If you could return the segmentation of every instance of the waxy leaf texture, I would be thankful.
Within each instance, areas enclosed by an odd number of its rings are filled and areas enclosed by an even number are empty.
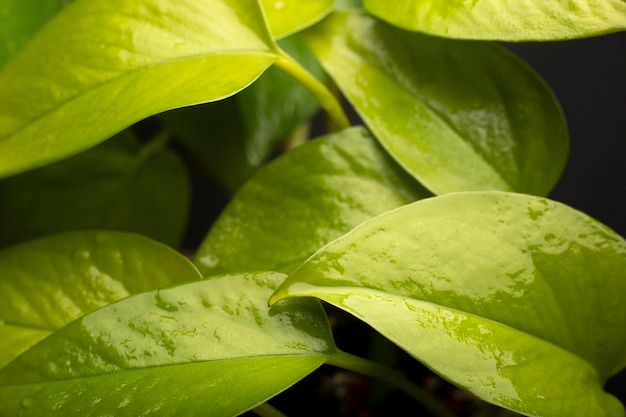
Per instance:
[[[272,298],[272,302],[295,296],[317,297],[354,314],[448,380],[488,401],[526,415],[547,417],[576,416],[601,416],[622,417],[625,409],[619,401],[602,390],[603,383],[626,365],[626,334],[623,330],[626,314],[626,241],[610,229],[574,209],[543,198],[500,192],[466,192],[425,199],[378,216],[321,249],[293,272]]]
[[[221,276],[165,289],[139,294],[110,305],[71,323],[33,347],[0,371],[0,400],[4,412],[23,415],[86,416],[96,405],[99,414],[134,415],[234,416],[246,411],[285,389],[323,364],[336,350],[321,304],[315,300],[292,300],[291,304],[268,308],[267,299],[286,276],[273,272]]]
[[[546,195],[556,183],[564,167],[568,148],[568,137],[565,122],[558,103],[544,82],[522,62],[501,47],[490,43],[449,40],[403,31],[359,12],[336,12],[303,34],[306,42],[386,150],[408,171],[435,194],[459,191],[500,190]]]
[[[166,246],[138,235],[117,232],[91,231],[77,231],[42,238],[11,247],[0,251],[0,336],[0,368],[37,342],[75,319],[127,296],[179,282],[199,280],[201,276],[192,264],[180,254]]]

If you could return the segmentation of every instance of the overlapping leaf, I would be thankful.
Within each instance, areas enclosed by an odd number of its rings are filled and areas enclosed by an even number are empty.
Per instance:
[[[174,283],[197,280],[202,278],[192,264],[176,252],[163,245],[140,236],[116,232],[89,232],[85,231],[62,234],[32,241],[0,251],[0,347],[0,368],[38,341],[78,317],[132,294],[150,290]]]
[[[26,43],[34,33],[63,7],[67,0],[3,0],[0,10],[0,68]]]
[[[403,28],[452,38],[517,41],[540,40],[556,40],[588,37],[626,30],[626,3],[622,0],[579,0],[557,1],[533,0],[520,1],[516,0],[474,0],[470,1],[432,0],[402,0],[391,3],[384,0],[364,0],[364,7],[375,15]]]
[[[164,113],[160,116],[169,130],[175,133],[192,158],[197,161],[227,189],[233,192],[259,166],[266,161],[275,150],[276,146],[288,136],[299,125],[311,117],[319,107],[317,102],[307,90],[288,75],[276,68],[269,68],[260,78],[243,91],[230,98],[210,104],[179,109]],[[291,37],[279,41],[280,47],[318,78],[323,78],[324,72],[311,53],[297,38]]]
[[[63,161],[12,177],[0,180],[0,247],[49,234],[78,229],[102,229],[119,230],[138,233],[175,247],[179,245],[185,229],[189,202],[189,195],[187,173],[179,158],[171,152],[163,149],[153,149],[151,145],[139,146],[130,134],[125,133],[111,139],[90,150]]]
[[[309,0],[305,1],[295,0],[261,0],[268,19],[269,25],[275,37],[283,37],[308,27],[315,23],[321,19],[333,9],[334,0]]]
[[[265,24],[263,13],[257,1],[213,0],[192,1],[144,0],[129,2],[122,0],[77,0],[66,7],[36,34],[19,53],[0,71],[0,176],[11,175],[71,155],[100,142],[131,124],[148,116],[171,108],[220,99],[233,94],[253,81],[273,62],[276,56],[276,48]]]
[[[366,322],[447,379],[491,402],[533,416],[624,416],[624,408],[616,399],[602,391],[602,384],[626,365],[626,334],[623,330],[626,319],[626,241],[602,224],[566,206],[542,198],[498,192],[477,192],[452,194],[421,201],[384,214],[367,222],[323,248],[296,270],[272,297],[273,302],[292,296],[316,296],[350,312]]]
[[[284,278],[283,274],[267,273],[223,276],[167,289],[140,294],[103,308],[72,323],[44,340],[0,371],[0,403],[6,413],[23,415],[84,416],[96,407],[100,415],[111,414],[129,416],[145,415],[228,416],[237,415],[283,390],[321,365],[336,350],[323,310],[316,300],[296,300],[269,310],[266,299]]]
[[[389,158],[364,128],[353,128],[308,143],[287,153],[275,161],[261,168],[240,190],[216,222],[196,254],[195,263],[205,275],[233,271],[266,269],[289,271],[310,255],[322,245],[342,235],[360,223],[377,214],[430,195]]]
[[[516,191],[545,196],[552,188],[563,170],[568,146],[566,126],[557,102],[542,80],[520,61],[497,45],[487,43],[446,40],[400,30],[358,12],[337,12],[305,33],[306,41],[376,136],[394,158],[433,192],[438,194],[456,191],[491,190]]]

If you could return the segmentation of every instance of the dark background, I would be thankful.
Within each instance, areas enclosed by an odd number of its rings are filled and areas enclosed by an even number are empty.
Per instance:
[[[567,120],[570,133],[570,153],[568,163],[561,179],[549,197],[567,204],[592,216],[612,228],[622,236],[626,236],[626,32],[594,38],[563,42],[509,44],[505,46],[522,58],[542,76],[551,87],[561,104]],[[607,389],[626,403],[626,370],[610,380]]]
[[[561,42],[511,44],[505,45],[532,66],[550,85],[562,105],[570,131],[570,154],[568,164],[562,177],[550,197],[582,211],[601,221],[626,237],[626,46],[626,32],[595,38]]]

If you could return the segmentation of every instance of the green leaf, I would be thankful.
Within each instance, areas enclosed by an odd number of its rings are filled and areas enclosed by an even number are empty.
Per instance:
[[[528,415],[549,417],[574,416],[624,416],[623,405],[600,389],[606,380],[626,365],[626,303],[626,241],[602,224],[564,205],[542,198],[498,192],[467,192],[426,199],[384,214],[365,223],[320,250],[293,273],[273,296],[271,302],[290,296],[318,297],[357,316],[445,378],[490,402]]]
[[[309,0],[305,1],[295,0],[261,0],[272,32],[275,37],[280,38],[299,31],[316,23],[329,13],[333,8],[334,0]]]
[[[202,277],[189,261],[170,248],[141,236],[116,232],[83,231],[56,235],[25,243],[0,251],[0,336],[0,368],[38,341],[78,317],[132,294],[147,291],[177,282],[198,280]]]
[[[339,133],[316,139],[289,152],[258,170],[248,182],[244,184],[215,223],[196,253],[194,261],[205,275],[226,272],[265,269],[290,271],[321,246],[342,235],[365,220],[383,212],[429,195],[411,178],[388,157],[364,128],[353,128]]]
[[[0,68],[2,68],[6,63],[41,27],[63,7],[67,0],[3,0],[0,9]]]
[[[435,194],[457,191],[492,190],[514,191],[544,195],[552,189],[564,167],[568,145],[566,125],[558,103],[543,81],[518,59],[499,46],[490,43],[447,40],[399,30],[360,13],[337,13],[305,33],[305,40],[382,144],[397,161]]]
[[[49,234],[78,229],[108,229],[139,233],[177,248],[184,233],[189,205],[189,190],[187,173],[180,159],[173,153],[163,149],[156,143],[145,145],[141,148],[129,133],[115,137],[90,150],[60,162],[12,177],[0,180],[0,247]]]
[[[288,304],[269,309],[266,300],[284,278],[282,274],[266,272],[253,274],[222,276],[180,286],[137,295],[103,308],[72,323],[41,342],[0,371],[0,403],[4,412],[11,414],[34,415],[83,416],[88,413],[134,416],[140,415],[233,416],[253,407],[288,387],[324,363],[336,349],[322,308],[317,300],[293,300]]]
[[[15,174],[76,153],[100,142],[135,122],[153,114],[176,107],[221,99],[242,89],[259,76],[276,59],[277,49],[266,27],[262,11],[257,1],[213,0],[188,0],[175,2],[164,0],[142,0],[130,2],[122,0],[77,0],[65,8],[43,27],[0,73],[0,176]]]
[[[175,133],[192,158],[196,160],[228,190],[233,191],[251,175],[254,170],[268,159],[275,150],[276,146],[282,141],[300,124],[311,117],[319,108],[317,102],[307,90],[292,78],[278,69],[271,67],[249,87],[232,97],[218,102],[205,105],[173,110],[160,115],[167,128]],[[296,37],[289,37],[279,41],[280,47],[297,60],[318,78],[323,78],[324,73],[312,54]]]
[[[392,6],[385,0],[363,0],[364,6],[371,13],[401,28],[454,38],[514,41],[538,41],[583,38],[626,30],[626,3],[622,0],[580,0],[558,1],[532,0],[525,1],[509,0],[475,0],[471,1],[449,0],[426,1],[422,0],[402,0],[394,2]]]

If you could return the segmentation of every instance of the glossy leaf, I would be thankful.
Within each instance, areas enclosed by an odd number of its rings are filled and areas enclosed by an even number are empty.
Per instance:
[[[275,37],[283,37],[301,30],[312,25],[320,20],[332,10],[334,2],[333,0],[309,0],[305,1],[295,0],[261,0],[272,32]]]
[[[122,0],[77,0],[65,8],[43,27],[0,73],[0,176],[11,175],[76,153],[100,142],[133,123],[150,115],[172,108],[221,99],[242,89],[259,76],[276,58],[276,47],[266,27],[262,11],[257,1],[213,0],[195,1],[142,0],[130,2]]]
[[[322,245],[342,235],[363,221],[383,212],[429,195],[388,157],[364,128],[354,128],[309,142],[285,154],[273,162],[259,169],[235,196],[214,225],[196,253],[195,262],[204,275],[233,271],[266,269],[290,271]]]
[[[392,6],[385,0],[363,0],[365,8],[373,14],[403,28],[453,38],[514,41],[557,40],[588,37],[626,30],[626,3],[622,0],[579,0],[557,1],[533,0],[524,1],[510,0],[475,0],[470,2],[443,0],[402,0],[394,2]]]
[[[31,36],[63,7],[67,0],[3,0],[0,6],[0,68],[26,43]]]
[[[160,115],[167,128],[176,134],[181,143],[193,159],[209,172],[229,191],[233,191],[252,174],[254,170],[268,159],[278,146],[297,126],[313,116],[319,107],[317,102],[305,88],[279,69],[271,67],[250,86],[233,97],[214,103],[174,110]],[[279,40],[280,47],[318,78],[323,78],[324,73],[310,51],[295,37]]]
[[[358,12],[338,12],[305,33],[305,40],[382,144],[397,161],[436,194],[458,191],[490,190],[517,191],[544,196],[553,188],[564,167],[568,145],[565,121],[556,100],[541,79],[513,55],[495,44],[446,40],[400,30]]]
[[[85,231],[62,234],[43,238],[18,245],[0,251],[0,336],[0,368],[32,345],[71,321],[129,295],[150,290],[174,283],[201,279],[199,272],[183,256],[161,244],[137,235],[114,232]]]
[[[174,153],[150,144],[140,147],[128,133],[117,136],[92,149],[63,161],[12,177],[0,180],[0,247],[49,234],[78,229],[102,229],[119,230],[138,233],[175,247],[179,245],[185,229],[190,196],[187,173],[180,159]]]
[[[321,365],[336,350],[323,311],[316,300],[296,300],[269,310],[266,299],[285,277],[281,274],[268,272],[252,274],[224,276],[134,296],[106,307],[70,324],[38,344],[0,371],[0,403],[4,406],[3,411],[11,414],[36,415],[82,416],[94,409],[101,415],[146,415],[233,416],[253,407],[286,388]]]
[[[530,416],[624,416],[623,405],[600,389],[606,380],[626,365],[626,303],[626,241],[605,226],[579,212],[553,201],[525,195],[496,192],[455,193],[421,201],[376,217],[320,250],[293,273],[272,298],[272,302],[291,296],[315,296],[354,314],[447,379],[488,401]]]

